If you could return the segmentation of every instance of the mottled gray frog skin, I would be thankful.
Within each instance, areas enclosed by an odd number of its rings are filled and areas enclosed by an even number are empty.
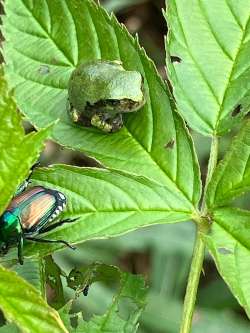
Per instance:
[[[107,133],[118,131],[123,125],[122,113],[134,112],[141,108],[145,103],[143,84],[143,77],[138,71],[127,71],[122,67],[121,62],[116,61],[94,60],[79,65],[73,72],[70,78],[68,88],[68,94],[69,104],[68,111],[72,121],[80,124],[84,126],[93,126]]]

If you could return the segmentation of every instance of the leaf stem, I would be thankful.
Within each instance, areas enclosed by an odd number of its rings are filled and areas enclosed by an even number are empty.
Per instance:
[[[195,305],[200,276],[202,269],[205,251],[205,245],[202,239],[202,234],[208,232],[209,228],[209,224],[205,216],[206,214],[206,203],[205,203],[207,188],[217,164],[218,152],[218,136],[213,136],[212,138],[208,168],[204,190],[201,208],[201,216],[197,224],[196,238],[195,242],[190,270],[188,280],[184,302],[182,320],[181,324],[180,333],[190,333],[191,329],[193,316]]]
[[[196,240],[195,243],[192,260],[191,267],[189,274],[188,282],[186,290],[183,311],[180,333],[188,333],[191,331],[192,321],[195,304],[200,275],[202,268],[205,250],[205,245],[201,237],[201,233],[199,231],[197,226]]]
[[[206,212],[206,204],[205,202],[208,185],[211,180],[212,176],[217,164],[218,154],[218,147],[219,141],[217,136],[213,136],[212,138],[210,151],[210,155],[209,160],[207,173],[206,180],[204,188],[203,197],[201,208],[202,214],[204,216]]]

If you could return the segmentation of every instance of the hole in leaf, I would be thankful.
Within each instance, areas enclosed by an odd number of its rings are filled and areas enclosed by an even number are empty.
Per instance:
[[[175,140],[173,139],[172,139],[167,143],[165,144],[164,148],[169,149],[173,149],[173,148],[175,144]]]
[[[231,250],[224,247],[219,247],[218,250],[219,253],[225,255],[232,254],[232,251]]]
[[[41,65],[38,70],[38,71],[41,75],[45,75],[50,73],[50,69],[49,66],[45,65]]]
[[[89,289],[89,285],[85,285],[87,286],[83,289],[83,295],[86,296],[88,295]]]
[[[176,56],[170,56],[170,59],[172,63],[181,63],[182,59],[180,57]]]
[[[240,105],[242,104],[240,104],[236,106],[231,115],[233,116],[231,117],[236,117],[241,111],[242,106]]]

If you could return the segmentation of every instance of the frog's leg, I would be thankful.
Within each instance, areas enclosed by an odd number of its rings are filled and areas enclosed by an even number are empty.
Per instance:
[[[111,132],[115,132],[119,130],[123,125],[122,115],[120,114],[116,114],[116,115],[112,117],[106,113],[102,113],[100,112],[94,114],[91,119],[91,125],[95,127],[96,127],[104,132],[110,133]]]

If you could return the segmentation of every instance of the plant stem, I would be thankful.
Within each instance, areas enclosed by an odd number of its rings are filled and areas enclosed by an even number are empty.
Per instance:
[[[46,285],[45,268],[45,262],[43,258],[39,258],[38,261],[39,268],[40,272],[40,289],[41,295],[46,301]]]
[[[199,282],[200,276],[202,269],[205,251],[205,245],[202,239],[202,234],[206,233],[209,229],[209,224],[205,217],[201,217],[197,224],[196,238],[195,242],[190,270],[188,280],[184,302],[182,320],[181,324],[180,333],[190,333],[191,329],[194,310]],[[211,179],[217,163],[218,153],[218,137],[214,136],[211,143],[210,154],[206,179],[204,190],[202,203],[201,208],[201,215],[204,216],[206,215],[206,206],[205,201],[207,189],[209,183]]]
[[[202,215],[205,215],[206,207],[205,201],[208,185],[212,177],[214,171],[217,164],[218,154],[218,138],[217,136],[213,136],[212,139],[210,151],[210,154],[208,166],[206,180],[203,195],[202,205],[201,207]]]
[[[186,290],[181,326],[180,333],[188,333],[191,331],[192,321],[195,304],[198,286],[203,263],[205,248],[204,242],[201,237],[201,233],[197,230],[195,243],[191,267],[189,274],[188,282]]]

